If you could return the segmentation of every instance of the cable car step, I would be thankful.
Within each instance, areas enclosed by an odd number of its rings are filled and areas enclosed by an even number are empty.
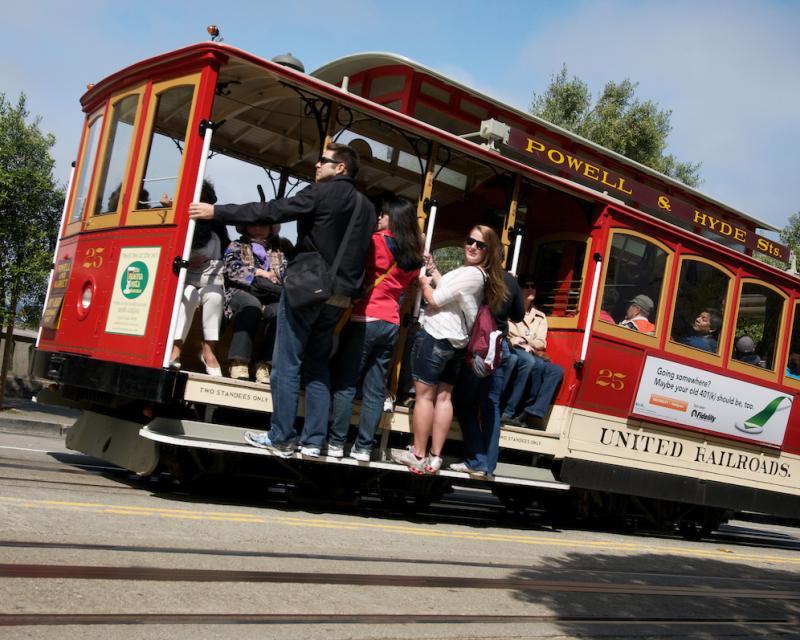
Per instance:
[[[194,447],[223,452],[231,452],[257,455],[274,456],[269,450],[252,447],[244,442],[244,432],[251,429],[205,422],[161,418],[157,418],[138,432],[142,437],[152,441],[183,447]],[[540,468],[506,464],[499,464],[493,481],[497,483],[519,485],[558,490],[568,490],[571,485],[557,481],[549,470]],[[381,461],[360,462],[350,458],[335,458],[324,456],[317,458],[304,457],[298,452],[286,460],[295,459],[312,462],[338,464],[402,472],[409,472],[405,466],[389,461]],[[467,474],[451,471],[444,468],[439,472],[440,476],[476,481]],[[483,480],[477,482],[493,482]]]

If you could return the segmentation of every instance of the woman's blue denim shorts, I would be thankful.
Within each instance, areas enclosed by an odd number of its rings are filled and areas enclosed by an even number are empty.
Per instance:
[[[465,356],[465,348],[455,348],[447,339],[436,339],[429,335],[424,329],[420,329],[415,338],[411,354],[411,370],[413,379],[428,385],[435,385],[441,383],[451,385],[455,384]]]

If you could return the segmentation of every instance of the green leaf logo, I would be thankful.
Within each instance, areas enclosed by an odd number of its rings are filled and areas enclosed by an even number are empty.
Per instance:
[[[786,396],[781,396],[775,398],[766,405],[766,407],[742,423],[735,423],[736,429],[749,434],[758,434],[763,432],[766,424],[778,410],[788,409],[789,406],[781,407],[782,400],[789,400],[788,405],[791,406],[791,400]]]

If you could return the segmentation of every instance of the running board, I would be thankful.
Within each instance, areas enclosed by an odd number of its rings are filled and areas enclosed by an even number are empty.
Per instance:
[[[257,448],[246,444],[244,440],[244,432],[251,429],[212,423],[162,418],[157,418],[140,430],[139,435],[149,440],[179,447],[199,448],[216,451],[279,457],[269,450]],[[548,469],[518,465],[498,464],[498,470],[504,475],[495,475],[493,480],[481,480],[476,482],[495,482],[502,484],[527,486],[555,490],[569,490],[570,485],[556,480]],[[309,462],[345,465],[366,468],[411,473],[406,466],[389,461],[379,461],[361,462],[348,457],[336,458],[325,456],[313,458],[296,453],[289,458],[280,457],[281,460],[297,459]],[[438,475],[462,480],[477,481],[468,474],[442,469]]]

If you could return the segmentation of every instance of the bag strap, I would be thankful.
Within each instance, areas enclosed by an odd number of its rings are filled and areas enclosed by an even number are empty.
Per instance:
[[[485,303],[486,297],[485,288],[487,277],[483,270],[476,265],[472,265],[481,273],[483,279],[482,300],[478,305],[478,311]],[[471,334],[471,331],[466,331],[467,324],[467,320],[463,308],[459,308],[460,312],[464,322],[465,333],[469,335]]]
[[[363,209],[365,198],[360,192],[356,191],[356,205],[350,219],[333,264],[330,270],[330,275],[332,280],[335,278],[345,251],[348,247],[348,242],[352,232],[356,220],[361,213]]]
[[[349,320],[355,307],[355,303],[353,303],[345,310],[335,328],[334,335],[338,335],[343,329]],[[374,289],[393,271],[397,265],[394,261],[388,269],[377,278],[364,293],[364,297],[370,293]]]

